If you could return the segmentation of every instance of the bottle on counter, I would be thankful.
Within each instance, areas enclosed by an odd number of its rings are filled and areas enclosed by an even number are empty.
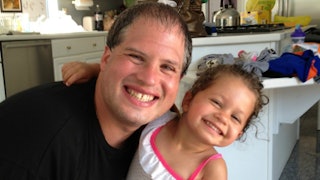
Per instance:
[[[95,30],[99,31],[103,31],[104,30],[103,21],[103,14],[101,10],[100,11],[100,7],[97,3],[96,8],[96,9],[94,13],[95,26]]]
[[[295,43],[299,44],[300,43],[304,43],[305,38],[306,34],[302,31],[301,27],[298,23],[295,27],[295,30],[291,35],[292,42]]]
[[[306,34],[302,31],[301,26],[298,24],[296,24],[295,29],[291,34],[291,42],[286,46],[284,48],[283,52],[286,52],[293,53],[300,50],[297,49],[297,45],[300,45],[304,43],[305,38]]]

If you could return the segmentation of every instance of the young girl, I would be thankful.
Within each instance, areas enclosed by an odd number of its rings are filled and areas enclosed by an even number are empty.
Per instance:
[[[215,179],[220,180],[227,179],[227,170],[225,162],[214,147],[222,147],[227,146],[239,139],[259,113],[262,108],[267,102],[262,93],[263,86],[257,76],[244,70],[238,65],[219,65],[219,66],[207,69],[196,81],[190,90],[186,93],[182,103],[182,112],[181,116],[175,113],[169,112],[160,118],[147,125],[142,134],[140,140],[140,145],[135,157],[132,162],[127,179],[179,179]]]

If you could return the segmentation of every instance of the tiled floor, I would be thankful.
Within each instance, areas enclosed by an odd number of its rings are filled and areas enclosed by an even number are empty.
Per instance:
[[[293,151],[287,164],[282,173],[280,180],[320,180],[320,153],[316,153],[316,137],[318,132],[317,131],[317,106],[313,106],[312,108],[301,117],[300,126],[300,138],[295,146]]]

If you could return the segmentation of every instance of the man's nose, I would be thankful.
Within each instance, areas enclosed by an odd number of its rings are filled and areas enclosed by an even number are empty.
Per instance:
[[[145,83],[146,84],[150,85],[154,85],[158,80],[160,76],[160,70],[156,65],[150,64],[149,65],[142,66],[144,67],[140,70],[138,77],[139,75],[139,79]]]

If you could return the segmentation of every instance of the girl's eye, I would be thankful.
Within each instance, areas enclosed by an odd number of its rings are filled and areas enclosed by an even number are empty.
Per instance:
[[[238,123],[242,123],[241,122],[240,118],[234,115],[232,115],[232,119],[236,120]]]
[[[219,107],[221,107],[221,105],[220,101],[219,101],[215,99],[211,99],[211,103],[212,102],[214,106]]]

